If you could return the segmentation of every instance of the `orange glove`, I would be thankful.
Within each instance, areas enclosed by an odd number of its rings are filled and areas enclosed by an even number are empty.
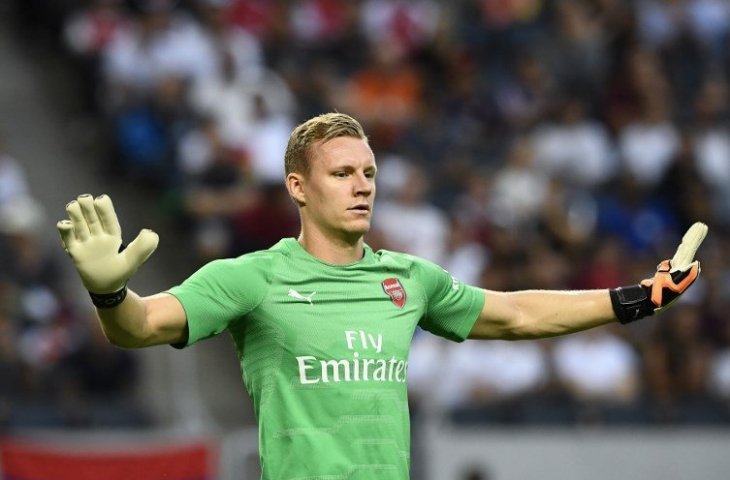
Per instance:
[[[657,270],[653,277],[643,280],[637,285],[616,288],[609,291],[615,315],[621,323],[625,324],[663,311],[693,284],[700,274],[700,266],[699,261],[694,260],[695,253],[706,236],[708,228],[705,224],[698,222],[690,227],[683,237],[682,241],[672,259],[663,261],[658,265]]]

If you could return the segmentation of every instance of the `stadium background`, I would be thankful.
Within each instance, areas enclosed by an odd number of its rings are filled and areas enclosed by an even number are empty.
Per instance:
[[[730,133],[728,113],[730,6],[720,0],[657,1],[585,0],[338,1],[188,0],[13,1],[0,5],[0,433],[14,435],[35,430],[71,432],[178,431],[183,435],[230,436],[254,424],[232,347],[225,335],[183,352],[162,348],[130,353],[111,348],[101,339],[86,297],[58,246],[54,227],[66,202],[81,192],[109,193],[115,200],[128,239],[144,225],[161,233],[160,248],[131,284],[140,293],[153,293],[178,282],[206,260],[266,247],[282,236],[296,234],[296,214],[280,185],[282,150],[292,125],[315,114],[335,109],[352,114],[364,122],[380,165],[378,203],[370,245],[413,252],[439,262],[464,281],[493,289],[550,288],[599,288],[636,282],[652,271],[658,259],[671,255],[684,229],[696,219],[708,223],[711,233],[700,251],[704,274],[696,286],[662,318],[541,342],[448,344],[421,333],[415,338],[410,368],[414,432],[414,479],[426,475],[429,449],[418,436],[471,442],[457,429],[481,425],[484,440],[508,428],[611,432],[639,428],[643,433],[702,429],[726,435],[730,419],[730,266],[727,255],[730,220]],[[445,423],[457,434],[438,433]]]

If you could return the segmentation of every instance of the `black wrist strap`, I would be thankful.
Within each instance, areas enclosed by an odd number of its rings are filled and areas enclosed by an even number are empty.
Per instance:
[[[615,315],[622,324],[626,324],[654,314],[656,306],[652,302],[649,296],[649,289],[640,285],[634,285],[632,286],[620,287],[609,290],[612,305]]]
[[[121,289],[113,293],[100,294],[88,292],[95,307],[103,309],[116,307],[123,302],[127,295],[127,287],[126,285]]]

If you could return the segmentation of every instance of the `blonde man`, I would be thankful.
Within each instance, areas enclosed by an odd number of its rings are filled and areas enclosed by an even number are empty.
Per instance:
[[[58,223],[61,238],[97,308],[103,330],[112,344],[130,348],[167,344],[184,347],[227,330],[232,336],[241,360],[243,380],[252,399],[259,424],[263,480],[304,478],[409,479],[409,421],[406,384],[408,350],[416,326],[450,339],[530,339],[571,333],[616,321],[628,322],[656,312],[684,291],[698,277],[700,264],[692,259],[707,230],[701,223],[690,229],[673,260],[663,262],[654,278],[637,285],[609,290],[496,292],[465,285],[430,261],[392,251],[374,251],[362,240],[370,227],[376,190],[376,161],[360,123],[345,114],[329,113],[311,119],[293,129],[285,155],[286,185],[300,212],[301,232],[298,238],[285,238],[267,250],[210,262],[175,288],[144,298],[127,289],[126,282],[157,247],[158,235],[146,229],[123,250],[121,231],[109,196],[82,195],[67,205],[68,219]]]

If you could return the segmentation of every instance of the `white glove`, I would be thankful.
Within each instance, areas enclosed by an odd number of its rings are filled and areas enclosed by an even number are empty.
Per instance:
[[[696,252],[703,241],[708,231],[708,227],[704,223],[696,222],[689,228],[683,237],[681,242],[678,248],[670,262],[671,267],[670,274],[679,271],[687,271],[692,265]]]
[[[151,230],[143,229],[139,234],[126,248],[122,249],[121,229],[110,197],[102,195],[95,199],[88,193],[67,204],[66,209],[70,220],[63,220],[57,223],[63,247],[72,259],[86,289],[90,292],[97,294],[112,293],[124,289],[128,280],[156,249],[159,239],[158,235]]]

